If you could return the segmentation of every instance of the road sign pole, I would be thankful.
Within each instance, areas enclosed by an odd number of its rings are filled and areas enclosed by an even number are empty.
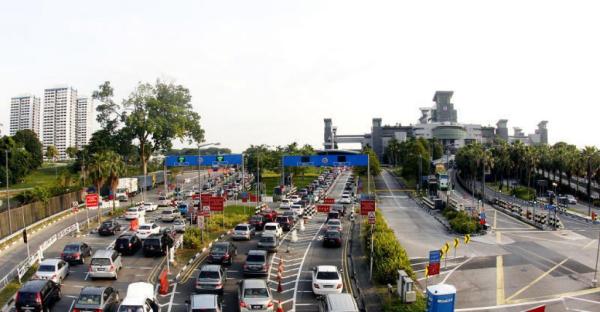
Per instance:
[[[370,155],[367,156],[369,156],[367,162],[367,181],[368,185],[367,188],[369,196],[371,194],[370,189]]]
[[[374,229],[374,225],[371,225],[371,241],[370,248],[371,246],[370,268],[369,279],[372,280],[373,262],[373,254],[374,248],[373,243],[374,245],[373,233]]]

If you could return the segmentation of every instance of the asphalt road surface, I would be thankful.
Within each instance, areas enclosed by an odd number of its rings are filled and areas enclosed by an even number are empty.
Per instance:
[[[318,265],[335,265],[342,269],[342,254],[343,248],[326,248],[322,246],[323,226],[326,220],[325,213],[317,213],[306,223],[303,230],[298,222],[295,226],[297,241],[292,242],[293,230],[285,233],[277,252],[269,255],[269,272],[266,278],[269,282],[275,301],[281,303],[285,311],[318,311],[318,301],[311,289],[311,268]],[[231,266],[227,267],[227,280],[225,286],[223,298],[223,311],[238,311],[237,283],[245,278],[242,273],[246,253],[250,250],[256,249],[259,232],[257,232],[257,237],[249,241],[234,241],[238,251]],[[171,288],[171,293],[161,298],[161,304],[168,307],[168,311],[181,312],[187,311],[185,302],[194,292],[195,279],[199,272],[199,268],[205,263],[206,252],[199,257],[199,258],[187,272],[191,272]],[[346,181],[349,176],[349,172],[343,172],[333,184],[328,196],[338,199],[341,195]],[[277,273],[279,265],[283,260],[282,285],[282,292],[278,293],[278,284]],[[345,232],[349,229],[349,221],[345,218],[344,223]],[[343,289],[348,289],[346,282]]]
[[[557,231],[540,231],[486,205],[487,218],[493,229],[483,236],[473,236],[470,244],[465,246],[462,235],[452,235],[424,209],[417,206],[415,202],[407,198],[396,180],[385,171],[375,182],[380,200],[379,205],[390,226],[395,230],[397,237],[407,250],[421,286],[443,283],[452,284],[457,288],[457,311],[519,311],[545,304],[548,311],[578,310],[583,311],[600,311],[600,288],[592,287],[595,263],[598,229],[588,224],[586,228],[568,229],[575,225],[567,222],[566,229]],[[424,273],[428,250],[440,249],[445,242],[451,243],[455,237],[461,240],[457,249],[451,248],[447,260],[442,262],[442,271],[440,275],[426,279]],[[466,192],[457,187],[455,191],[467,201],[472,200]]]

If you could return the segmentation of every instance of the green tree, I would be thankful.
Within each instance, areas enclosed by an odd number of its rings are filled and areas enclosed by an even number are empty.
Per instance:
[[[6,185],[6,163],[8,163],[8,181],[11,185],[19,182],[31,171],[31,156],[28,151],[23,148],[15,141],[13,137],[6,136],[1,138],[0,139],[0,182],[3,187]]]
[[[13,138],[17,144],[25,149],[30,155],[30,160],[28,163],[30,169],[37,169],[42,165],[43,161],[43,146],[35,132],[29,129],[25,129],[16,132]]]
[[[197,142],[203,142],[204,132],[200,126],[200,115],[192,110],[191,97],[189,90],[180,85],[158,81],[153,85],[148,83],[140,84],[124,103],[125,109],[131,112],[123,115],[125,123],[124,131],[127,136],[137,140],[139,157],[144,174],[147,174],[148,159],[154,152],[161,151],[165,152],[171,149],[173,139],[188,139],[188,143]]]
[[[96,107],[97,114],[96,118],[100,125],[102,129],[106,131],[110,134],[114,134],[119,124],[120,110],[120,106],[114,102],[112,98],[114,94],[114,90],[110,84],[110,81],[106,81],[99,86],[98,90],[94,91],[91,97],[101,103]]]
[[[378,158],[376,154],[371,147],[364,147],[362,151],[362,153],[367,154],[369,158],[370,175],[374,177],[375,176],[379,175],[381,172],[381,166]],[[366,175],[367,173],[367,167],[355,167],[354,170],[355,174],[360,175]]]
[[[118,186],[118,182],[119,178],[123,176],[126,172],[126,167],[121,156],[113,151],[107,151],[103,153],[102,157],[105,161],[104,167],[104,171],[106,175],[106,179],[109,186],[111,190],[111,194],[113,195],[112,208],[113,213],[114,213],[116,197],[113,196],[116,194],[116,189]]]
[[[67,147],[65,151],[69,158],[74,159],[76,156],[78,151],[76,147],[72,146],[68,147]]]
[[[56,147],[52,145],[51,145],[46,148],[46,158],[50,160],[56,161],[59,155],[59,153]]]
[[[401,146],[400,143],[395,139],[397,138],[392,138],[388,143],[388,144],[384,152],[384,156],[385,162],[394,166],[398,166],[399,164],[401,150]]]

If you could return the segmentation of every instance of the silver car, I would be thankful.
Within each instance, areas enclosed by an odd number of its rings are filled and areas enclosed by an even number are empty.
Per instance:
[[[274,312],[274,304],[272,295],[266,281],[261,279],[245,279],[239,283],[238,295],[240,310],[240,312]]]
[[[233,229],[232,239],[236,240],[241,239],[246,240],[250,240],[255,234],[255,230],[253,226],[249,224],[239,224]]]
[[[177,232],[181,233],[185,232],[186,228],[186,224],[185,220],[180,219],[176,219],[173,224],[173,229]]]
[[[88,274],[91,279],[100,278],[112,278],[117,280],[118,274],[122,267],[122,263],[121,254],[114,250],[110,249],[111,250],[97,250],[91,260]]]
[[[214,293],[223,294],[224,287],[226,279],[226,272],[221,265],[203,265],[201,268],[197,278],[195,287],[197,292],[202,293]]]

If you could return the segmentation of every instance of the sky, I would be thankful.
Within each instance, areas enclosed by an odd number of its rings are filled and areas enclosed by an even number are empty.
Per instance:
[[[435,90],[453,90],[459,122],[495,125],[498,119],[509,119],[509,128],[518,126],[530,134],[540,120],[548,120],[550,143],[565,141],[581,146],[598,144],[598,89],[600,85],[600,21],[597,17],[599,1],[512,1],[426,1],[280,1],[91,1],[0,1],[0,123],[4,124],[3,134],[8,131],[10,98],[23,93],[32,93],[41,97],[45,88],[61,84],[71,85],[82,94],[91,94],[103,81],[111,81],[119,102],[133,90],[138,82],[172,81],[191,89],[193,108],[200,113],[207,142],[217,142],[238,152],[252,144],[283,145],[294,141],[323,147],[323,118],[332,118],[339,134],[359,134],[370,132],[371,118],[382,117],[384,124],[415,124],[420,115],[418,107],[431,106]]]

